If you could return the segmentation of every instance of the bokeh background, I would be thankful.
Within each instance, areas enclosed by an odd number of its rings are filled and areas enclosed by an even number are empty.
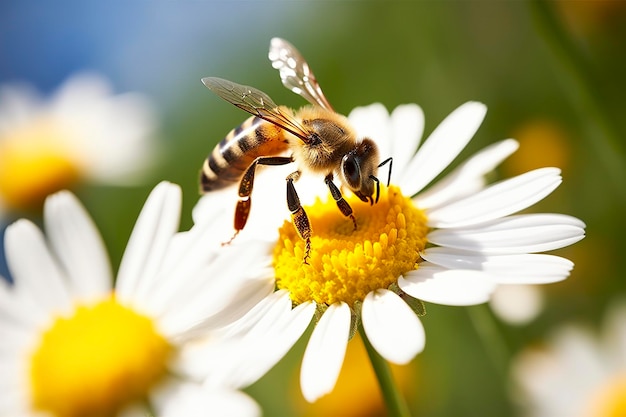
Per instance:
[[[541,288],[546,304],[536,320],[514,326],[496,318],[488,306],[458,308],[429,305],[423,321],[427,336],[426,350],[407,367],[394,368],[415,416],[513,416],[519,413],[509,378],[510,359],[523,349],[541,343],[552,330],[565,323],[579,322],[598,330],[607,304],[626,295],[623,253],[625,247],[626,171],[625,167],[626,109],[626,3],[619,1],[563,1],[547,3],[531,1],[293,1],[173,1],[47,2],[7,0],[0,2],[0,84],[27,82],[44,94],[50,94],[70,76],[86,69],[108,77],[117,92],[137,91],[148,96],[158,111],[157,138],[162,154],[141,184],[130,187],[84,186],[75,190],[94,218],[108,246],[113,264],[117,265],[137,215],[150,189],[163,178],[181,185],[184,191],[183,229],[191,226],[191,210],[198,198],[198,171],[214,144],[247,116],[213,95],[199,82],[203,76],[218,76],[262,89],[277,102],[297,108],[305,102],[284,88],[266,58],[270,37],[281,36],[296,45],[312,66],[329,100],[339,112],[347,113],[354,107],[381,101],[389,110],[402,103],[416,102],[425,110],[427,134],[458,105],[472,99],[488,104],[488,116],[462,157],[498,140],[515,136],[522,148],[499,169],[493,179],[517,174],[539,166],[560,166],[565,183],[531,211],[565,212],[586,221],[587,238],[574,246],[554,252],[574,260],[576,267],[568,280]],[[370,368],[356,340],[351,345],[338,395],[309,407],[299,393],[298,372],[304,345],[301,341],[267,376],[247,390],[262,406],[266,416],[330,415],[343,416],[382,416],[375,382],[365,377]],[[3,228],[21,212],[2,220]]]

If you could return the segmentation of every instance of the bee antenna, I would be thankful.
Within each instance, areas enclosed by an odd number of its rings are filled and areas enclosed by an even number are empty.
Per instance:
[[[369,178],[376,182],[376,197],[375,202],[377,203],[379,199],[380,189],[380,182],[378,178],[373,175],[370,175]]]
[[[389,163],[389,167],[388,176],[387,186],[389,186],[390,182],[392,167],[393,159],[391,156],[383,161],[378,165],[379,168],[383,166],[388,163]]]

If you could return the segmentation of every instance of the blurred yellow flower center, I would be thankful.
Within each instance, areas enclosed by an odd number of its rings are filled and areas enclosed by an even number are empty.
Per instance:
[[[57,319],[48,330],[44,332],[31,360],[30,377],[33,407],[57,417],[112,416],[127,403],[145,398],[147,391],[166,372],[166,363],[172,351],[172,347],[163,336],[157,332],[151,320],[121,305],[111,298],[94,305],[77,307],[72,316]]]
[[[66,134],[57,123],[43,119],[25,127],[12,131],[0,138],[0,197],[8,207],[16,210],[33,209],[39,209],[41,204],[47,195],[59,190],[70,186],[78,180],[80,172],[79,168],[68,153],[64,138]]]
[[[584,411],[582,417],[622,417],[626,416],[626,374],[622,374],[616,376],[600,386],[594,393],[588,406]]]
[[[356,231],[351,220],[343,216],[331,198],[324,202],[317,200],[311,207],[305,207],[312,227],[311,250],[307,265],[303,264],[304,243],[298,236],[292,224],[288,221],[279,229],[280,236],[274,250],[274,264],[277,288],[288,290],[295,304],[310,301],[328,305],[340,301],[353,305],[355,301],[362,301],[369,292],[376,289],[389,287],[402,274],[417,267],[419,252],[425,247],[427,230],[425,214],[413,205],[412,201],[403,195],[397,186],[381,187],[380,201],[373,205],[365,204],[354,196],[346,198],[353,209],[357,224]]]

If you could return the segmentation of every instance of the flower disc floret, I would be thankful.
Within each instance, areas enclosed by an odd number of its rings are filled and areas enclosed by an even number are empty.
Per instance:
[[[317,200],[311,207],[305,207],[312,227],[311,248],[309,265],[303,264],[305,245],[290,222],[285,222],[279,231],[280,235],[274,250],[274,264],[277,288],[288,290],[294,303],[298,304],[308,301],[330,305],[341,300],[351,306],[357,301],[362,301],[369,292],[382,288],[387,288],[396,281],[399,276],[408,271],[416,269],[420,251],[424,249],[428,230],[425,213],[413,205],[412,201],[403,195],[397,186],[383,187],[378,203],[371,205],[362,203],[356,196],[346,198],[354,211],[357,227],[339,211],[333,199],[329,198],[325,201]]]
[[[113,297],[93,305],[77,307],[71,316],[57,318],[48,330],[43,333],[38,346],[32,356],[30,374],[33,401],[35,408],[47,411],[58,417],[103,416],[113,415],[128,403],[145,398],[147,392],[165,372],[172,347],[156,330],[152,320],[116,302]]]

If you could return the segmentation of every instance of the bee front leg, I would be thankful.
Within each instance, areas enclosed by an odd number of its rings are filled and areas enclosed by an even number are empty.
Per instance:
[[[354,230],[358,229],[357,228],[357,224],[351,207],[344,198],[339,189],[333,182],[333,177],[331,173],[325,177],[325,182],[329,189],[333,198],[335,201],[339,209],[345,217],[349,217],[352,221],[354,226]]]
[[[287,204],[292,216],[292,220],[295,228],[298,234],[305,242],[305,252],[303,260],[303,264],[308,264],[308,258],[310,257],[311,241],[311,232],[312,234],[310,223],[307,215],[301,204],[293,183],[300,176],[300,172],[296,171],[287,177]]]
[[[253,188],[255,174],[255,170],[258,165],[284,165],[293,162],[292,157],[257,157],[248,167],[241,178],[239,186],[239,199],[236,206],[234,220],[235,233],[228,241],[223,243],[222,245],[230,244],[239,233],[245,226],[250,213],[251,203],[251,195]]]

